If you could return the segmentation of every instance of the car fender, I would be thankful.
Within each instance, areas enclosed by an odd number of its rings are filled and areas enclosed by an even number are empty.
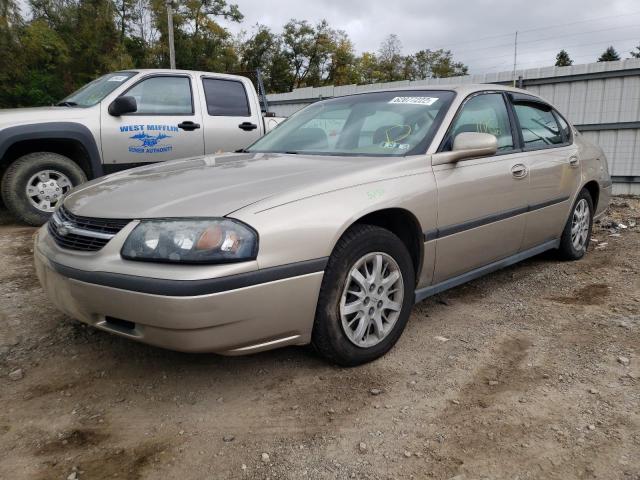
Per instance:
[[[413,215],[419,223],[421,230],[425,232],[436,227],[436,210],[437,194],[432,171],[402,177],[371,182],[317,195],[263,210],[247,209],[239,210],[230,216],[246,223],[256,229],[260,234],[258,260],[259,268],[266,268],[298,262],[329,257],[340,238],[346,230],[360,219],[374,212],[387,209],[404,209]]]

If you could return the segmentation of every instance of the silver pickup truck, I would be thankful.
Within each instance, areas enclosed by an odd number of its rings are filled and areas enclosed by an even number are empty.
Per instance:
[[[0,110],[0,168],[2,201],[19,221],[32,225],[43,224],[68,191],[76,185],[112,172],[145,164],[220,152],[235,151],[248,146],[276,126],[282,120],[263,113],[259,96],[251,81],[244,77],[204,72],[172,70],[128,70],[107,74],[86,85],[53,107]]]

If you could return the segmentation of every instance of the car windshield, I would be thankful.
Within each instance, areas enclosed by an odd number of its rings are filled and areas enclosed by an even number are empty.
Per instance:
[[[100,102],[109,94],[123,83],[136,74],[136,72],[118,72],[105,75],[85,85],[78,90],[67,97],[57,104],[58,106],[81,107],[87,107],[92,106]]]
[[[366,156],[401,156],[424,153],[454,96],[452,91],[411,90],[407,91],[378,92],[348,96],[316,103],[298,112],[270,133],[255,143],[247,150],[252,152],[300,153],[322,155]]]

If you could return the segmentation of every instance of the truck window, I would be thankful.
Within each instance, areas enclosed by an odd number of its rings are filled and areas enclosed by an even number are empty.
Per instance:
[[[133,96],[136,100],[138,107],[136,114],[155,115],[189,115],[193,114],[193,106],[190,79],[186,77],[158,76],[143,80],[130,89],[125,95],[129,96]]]
[[[207,106],[209,116],[221,116],[250,117],[251,113],[245,88],[241,82],[231,80],[204,78],[203,83]]]

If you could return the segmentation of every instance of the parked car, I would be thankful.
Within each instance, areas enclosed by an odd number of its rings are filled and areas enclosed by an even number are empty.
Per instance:
[[[132,70],[110,73],[86,85],[53,107],[6,110],[0,110],[0,160],[1,190],[3,202],[19,221],[32,225],[42,225],[72,187],[106,174],[140,165],[225,151],[234,151],[250,145],[282,120],[275,118],[262,118],[260,99],[251,81],[244,77],[203,72],[168,70]]]
[[[308,106],[241,154],[217,155],[139,168],[97,180],[71,193],[35,241],[35,261],[38,277],[54,304],[71,316],[96,327],[138,341],[180,351],[243,354],[289,345],[313,344],[325,358],[342,365],[355,365],[376,359],[389,350],[400,337],[415,302],[553,248],[562,258],[577,260],[587,251],[594,216],[602,215],[610,199],[611,183],[603,151],[579,134],[557,110],[540,98],[509,87],[479,85],[380,91],[327,100]]]

